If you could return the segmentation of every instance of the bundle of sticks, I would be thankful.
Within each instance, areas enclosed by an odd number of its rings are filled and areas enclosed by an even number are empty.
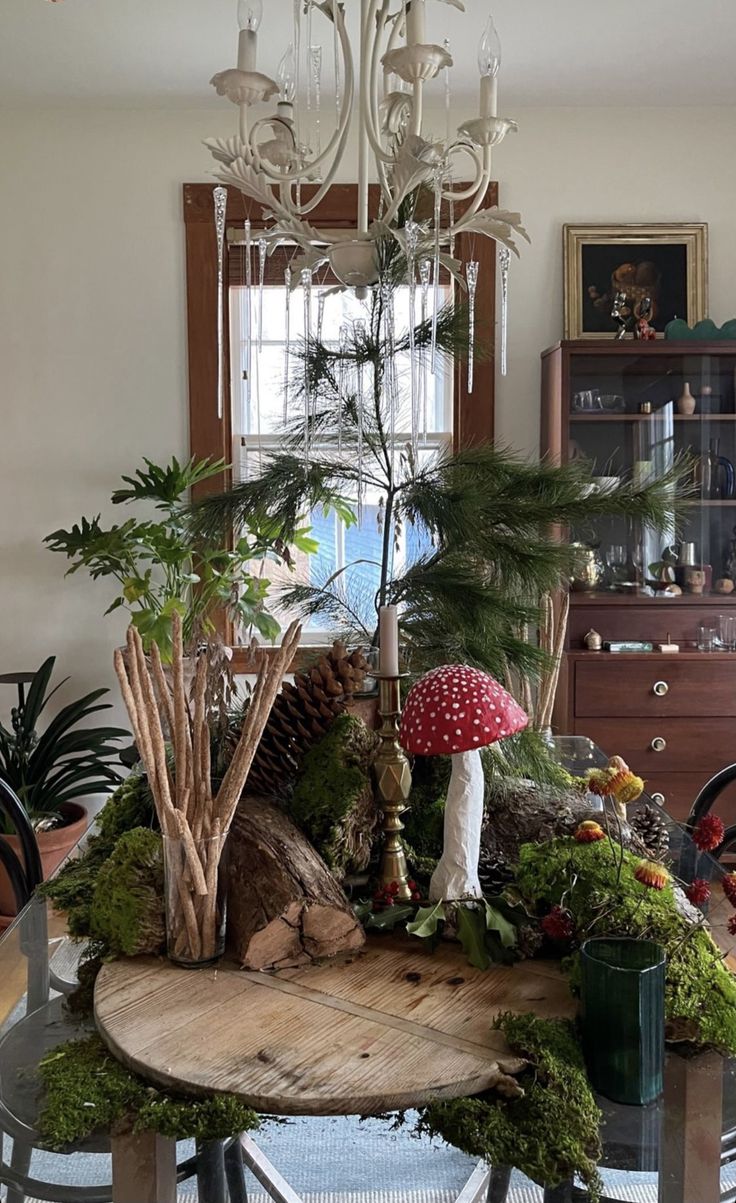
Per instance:
[[[270,711],[298,645],[301,628],[296,622],[289,627],[280,648],[263,658],[235,752],[215,796],[212,792],[207,684],[207,650],[198,655],[191,699],[185,689],[182,629],[179,615],[173,616],[173,656],[170,687],[156,643],[151,646],[149,669],[139,632],[132,625],[127,632],[127,654],[117,648],[114,658],[115,669],[133,730],[136,745],[145,768],[165,842],[168,950],[176,960],[196,962],[216,957],[221,926],[221,893],[218,889],[218,869],[227,834]],[[166,725],[171,735],[173,774],[169,762],[163,732]]]
[[[506,671],[506,686],[529,716],[534,730],[546,732],[551,726],[568,622],[570,600],[568,591],[559,591],[555,594],[547,593],[540,598],[540,619],[537,635],[538,645],[546,654],[548,660],[533,682],[528,673]],[[531,636],[529,627],[525,626],[518,633],[520,638],[529,643]]]

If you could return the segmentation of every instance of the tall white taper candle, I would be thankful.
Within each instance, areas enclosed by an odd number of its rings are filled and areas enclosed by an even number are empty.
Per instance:
[[[384,676],[399,676],[398,636],[398,621],[397,608],[394,604],[380,607],[379,612],[379,672]]]

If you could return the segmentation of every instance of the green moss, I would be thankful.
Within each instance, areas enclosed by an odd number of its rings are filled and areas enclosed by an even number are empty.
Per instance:
[[[340,877],[352,868],[364,868],[368,863],[377,816],[370,770],[377,744],[376,736],[355,716],[345,713],[334,721],[323,739],[305,755],[301,774],[295,786],[288,810],[294,821],[305,833],[329,866]]]
[[[565,1020],[542,1020],[531,1014],[517,1015],[506,1013],[498,1017],[494,1025],[504,1033],[511,1049],[531,1063],[518,1079],[525,1095],[509,1100],[491,1092],[478,1096],[432,1104],[420,1114],[419,1130],[442,1138],[469,1154],[495,1165],[515,1167],[541,1185],[555,1188],[577,1174],[584,1181],[594,1202],[601,1191],[595,1162],[600,1155],[600,1114],[587,1081],[582,1055],[572,1025]]]
[[[93,938],[104,943],[109,954],[132,956],[160,951],[165,942],[164,877],[161,834],[139,827],[120,836],[111,855],[99,869],[90,908],[90,931]]]
[[[620,935],[654,939],[663,945],[667,954],[665,1006],[668,1021],[684,1021],[698,1032],[699,1043],[713,1046],[731,1055],[736,1054],[736,981],[722,962],[722,954],[705,928],[694,928],[678,910],[671,884],[660,891],[644,887],[634,876],[637,858],[606,839],[585,846],[572,839],[559,839],[541,844],[526,844],[521,849],[516,882],[524,895],[543,908],[562,903],[571,911],[579,941],[589,935]]]
[[[40,892],[51,900],[56,909],[67,915],[69,933],[77,938],[89,937],[91,929],[90,909],[100,868],[111,855],[120,836],[135,827],[151,827],[154,821],[154,809],[146,777],[140,774],[131,774],[112,794],[98,816],[95,833],[90,836],[81,855],[65,864],[57,875],[39,887]]]
[[[412,768],[412,789],[409,800],[409,810],[401,817],[405,825],[405,840],[410,850],[412,866],[417,870],[426,869],[430,873],[442,854],[444,810],[451,769],[451,757],[416,757]]]
[[[153,1088],[141,1078],[129,1072],[109,1054],[96,1034],[80,1040],[70,1041],[57,1047],[40,1062],[39,1070],[45,1096],[39,1118],[39,1130],[45,1145],[58,1151],[100,1130],[119,1131],[130,1127],[135,1131],[153,1130],[171,1138],[226,1139],[240,1132],[259,1127],[258,1115],[231,1095],[216,1095],[202,1100],[188,1099]]]

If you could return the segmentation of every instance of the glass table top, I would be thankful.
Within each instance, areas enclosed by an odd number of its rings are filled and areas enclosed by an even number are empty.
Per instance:
[[[39,1149],[35,1129],[40,1097],[35,1068],[43,1052],[84,1032],[63,1008],[63,997],[74,983],[79,947],[68,939],[63,920],[38,899],[30,903],[0,938],[0,1132],[34,1149],[30,1169],[36,1188],[31,1197],[98,1203],[111,1198],[109,1146],[104,1135],[60,1156]],[[715,1203],[720,1199],[736,1199],[736,1076],[733,1065],[715,1054],[690,1060],[669,1052],[664,1096],[647,1107],[624,1106],[599,1098],[603,1115],[601,1171],[605,1200],[662,1203]],[[255,1139],[295,1190],[320,1203],[369,1203],[447,1203],[473,1175],[475,1161],[452,1148],[391,1129],[388,1121],[377,1119],[362,1123],[358,1117],[329,1117],[268,1125]],[[696,876],[716,881],[724,871],[711,857],[697,852],[688,835],[674,821],[668,820],[672,871],[686,882]],[[557,739],[557,756],[576,775],[607,761],[600,749],[580,736]],[[513,1174],[506,1203],[563,1203],[588,1196],[571,1187],[568,1193],[543,1192],[520,1175]],[[180,1185],[180,1200],[226,1203],[217,1180],[207,1184],[207,1168],[200,1172],[199,1197],[193,1178]],[[732,910],[719,891],[713,893],[719,901],[708,917],[726,955],[734,942],[725,929]],[[261,1184],[248,1176],[250,1203],[266,1199]],[[6,1139],[0,1181],[13,1181]],[[180,1162],[194,1154],[192,1145],[179,1146]],[[55,1183],[54,1194],[44,1183]]]

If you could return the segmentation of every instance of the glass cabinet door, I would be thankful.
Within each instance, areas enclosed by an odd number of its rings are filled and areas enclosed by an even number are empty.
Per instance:
[[[570,357],[567,459],[583,457],[593,462],[598,491],[614,488],[624,474],[642,483],[665,472],[681,454],[688,453],[691,465],[688,480],[693,500],[687,508],[679,507],[662,530],[656,531],[617,517],[601,519],[573,533],[576,539],[597,548],[601,577],[598,588],[620,593],[655,594],[674,584],[686,595],[728,594],[728,582],[736,580],[736,352],[729,349],[714,355],[688,351],[679,343],[670,348],[638,349],[631,345],[631,351],[620,346],[610,353],[576,353]]]

